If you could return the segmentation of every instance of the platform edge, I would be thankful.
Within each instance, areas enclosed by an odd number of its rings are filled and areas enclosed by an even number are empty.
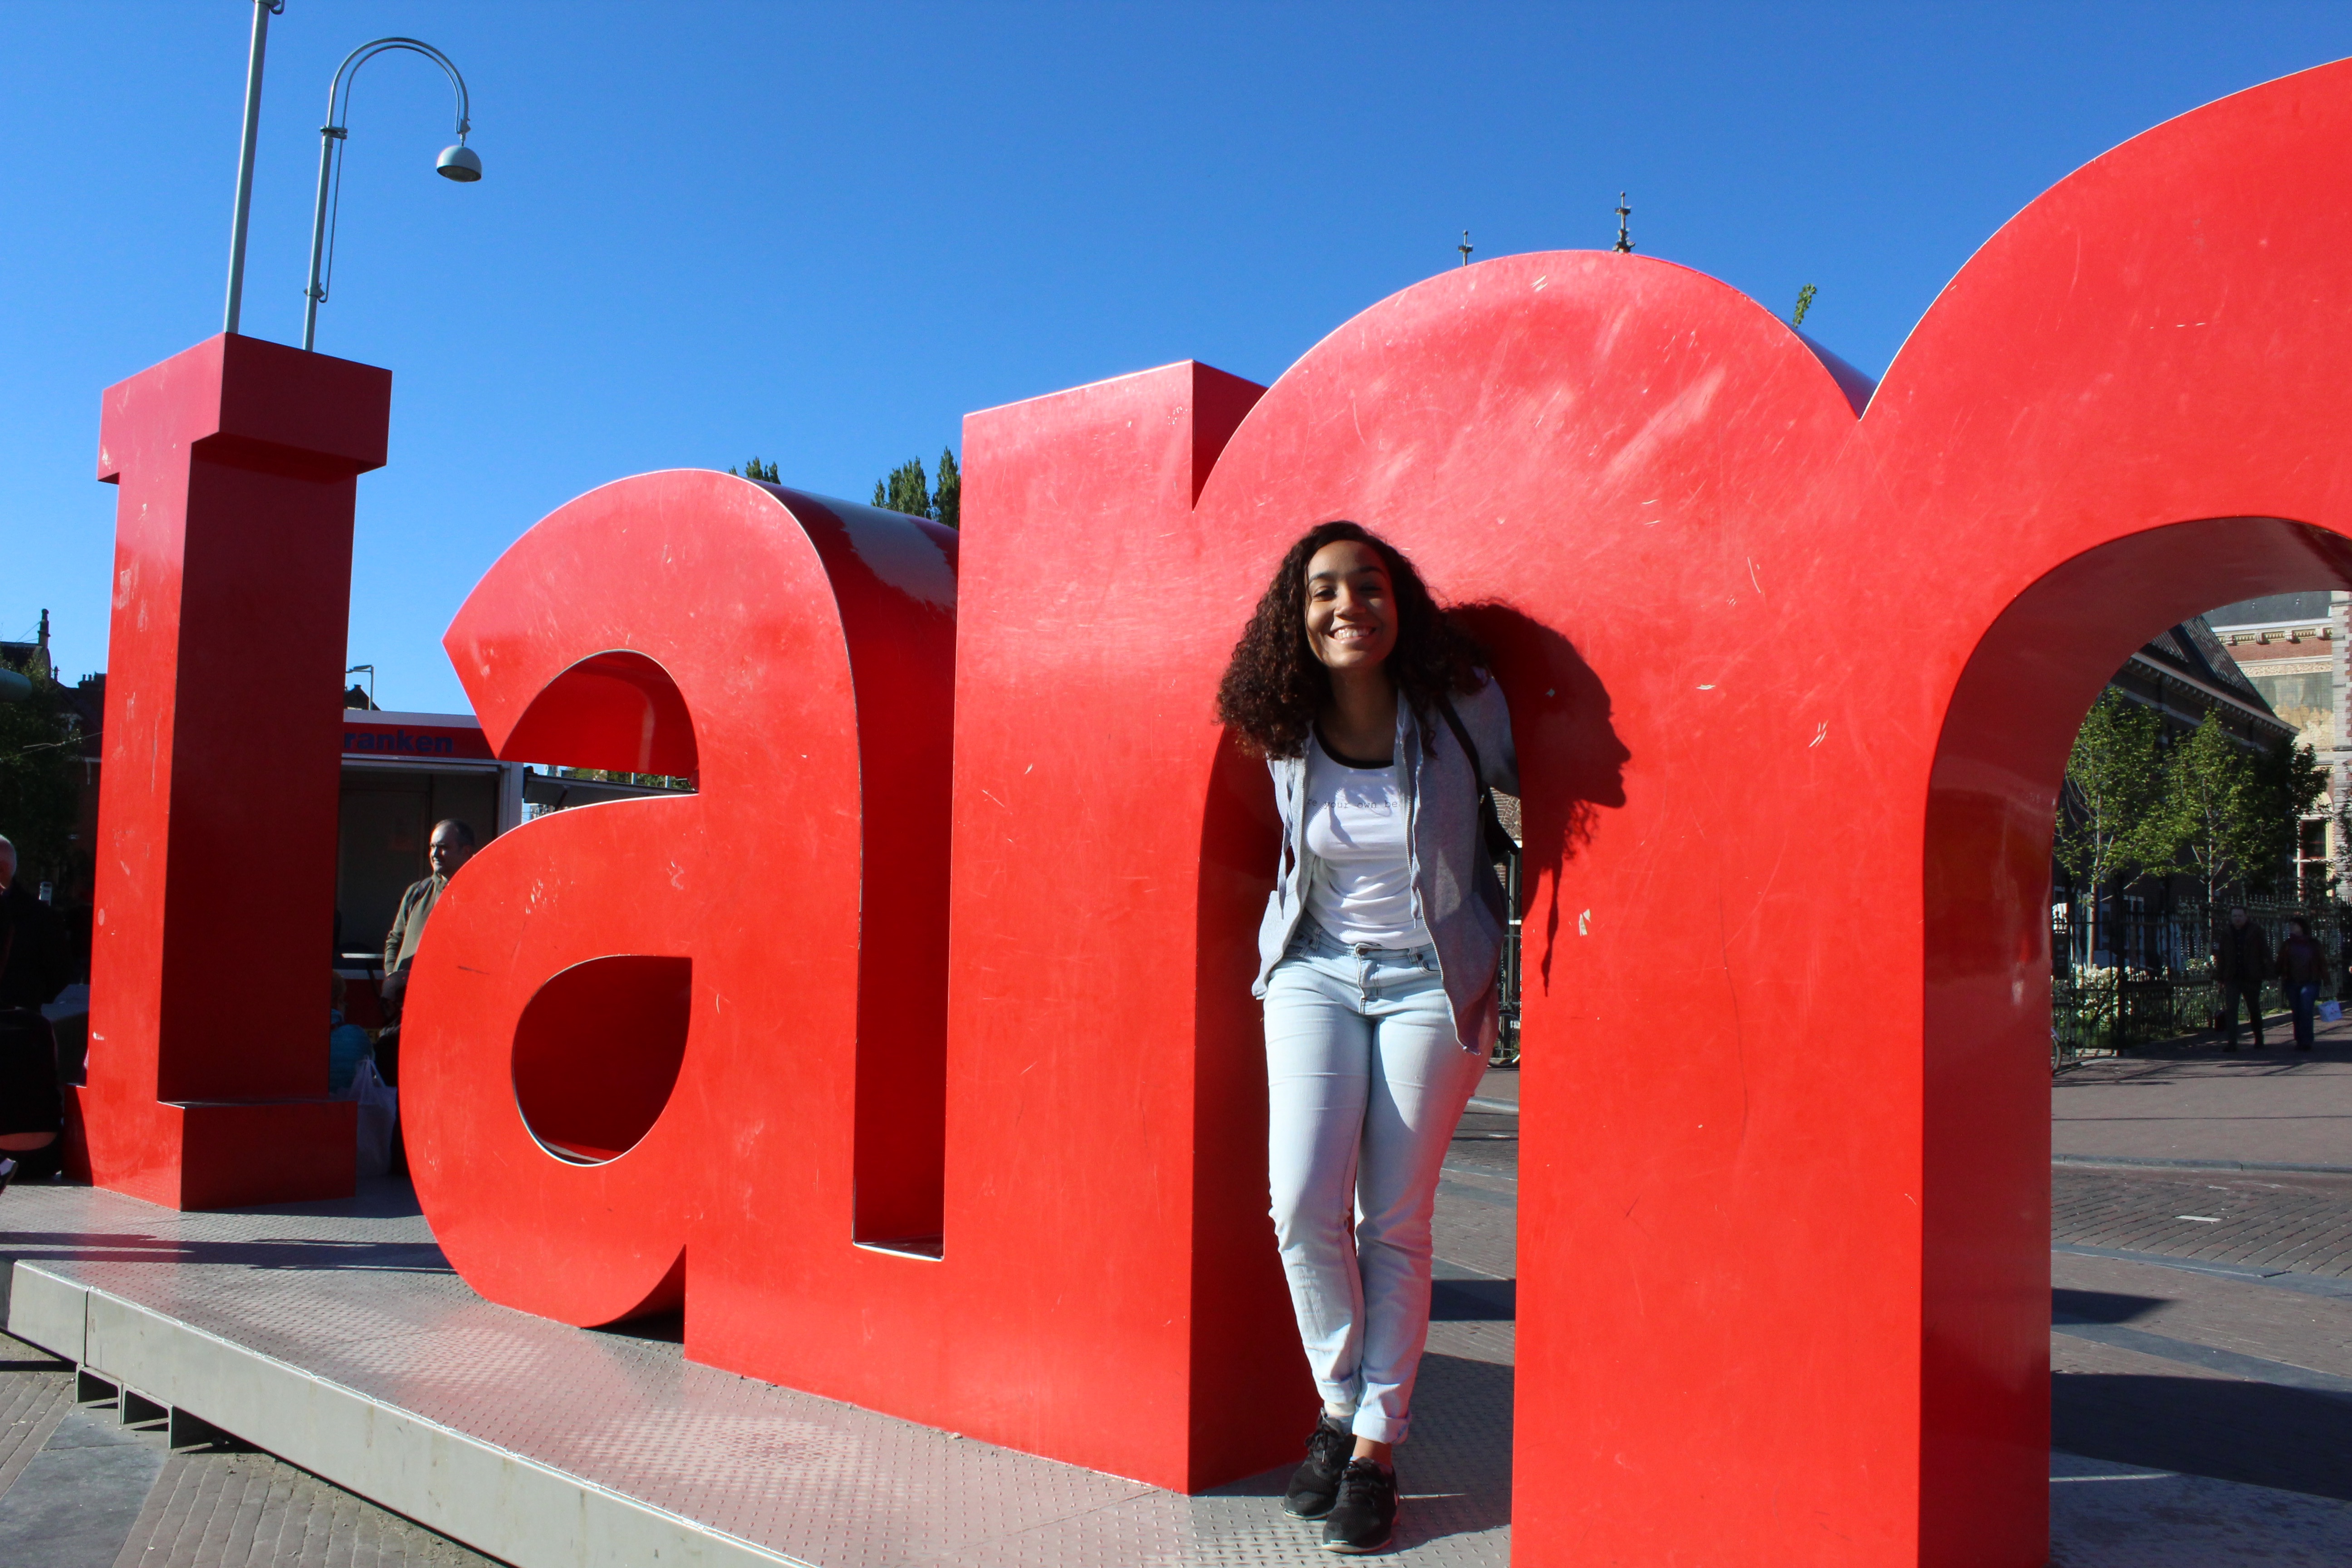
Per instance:
[[[10,1310],[10,1331],[16,1333],[20,1302],[27,1303],[26,1327],[34,1342],[62,1355],[79,1347],[78,1363],[174,1409],[178,1408],[322,1479],[518,1568],[634,1568],[651,1563],[693,1568],[814,1568],[809,1564],[502,1448],[121,1298],[19,1260]],[[68,1300],[79,1310],[79,1332],[68,1333]]]
[[[5,1321],[8,1333],[79,1365],[85,1360],[88,1288],[17,1260],[9,1270]]]

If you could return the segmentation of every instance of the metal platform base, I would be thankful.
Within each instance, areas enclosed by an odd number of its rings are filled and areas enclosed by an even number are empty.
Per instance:
[[[85,1393],[134,1416],[169,1415],[174,1442],[222,1431],[519,1568],[798,1563],[835,1568],[1036,1564],[1041,1568],[1327,1563],[1314,1527],[1280,1515],[1281,1471],[1194,1499],[1013,1452],[687,1363],[674,1339],[572,1329],[485,1303],[447,1269],[404,1184],[375,1183],[355,1202],[187,1215],[88,1188],[16,1187],[0,1198],[0,1282],[9,1331],[76,1363]],[[1400,1455],[1407,1500],[1396,1563],[1504,1564],[1508,1555],[1514,1195],[1508,1162],[1464,1142],[1439,1185],[1437,1316],[1415,1403],[1413,1440]],[[2068,1568],[2335,1564],[2352,1559],[2352,1502],[2054,1455],[2052,1558]]]
[[[126,1405],[210,1425],[519,1568],[787,1563],[844,1568],[900,1564],[1327,1564],[1314,1527],[1279,1513],[1280,1472],[1196,1499],[1047,1461],[692,1364],[663,1339],[573,1329],[486,1303],[448,1270],[404,1186],[381,1183],[352,1203],[186,1215],[89,1188],[15,1188],[5,1194],[6,1254],[14,1258],[8,1331],[76,1362],[89,1379],[127,1390]],[[1423,1376],[1408,1462],[1404,1563],[1503,1563],[1507,1560],[1511,1323],[1438,1322]],[[1461,1317],[1484,1317],[1475,1282],[1455,1307]]]

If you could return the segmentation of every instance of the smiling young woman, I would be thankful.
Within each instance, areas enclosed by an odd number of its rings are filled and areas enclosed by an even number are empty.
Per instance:
[[[1444,1153],[1493,1045],[1506,909],[1483,843],[1481,802],[1487,785],[1517,794],[1516,762],[1505,701],[1472,637],[1447,619],[1406,557],[1358,524],[1339,521],[1316,526],[1287,551],[1236,647],[1221,686],[1218,714],[1243,745],[1269,762],[1285,838],[1259,942],[1269,1086],[1269,1175],[1277,1240],[1302,1337],[1325,1405],[1284,1503],[1295,1517],[1324,1520],[1323,1546],[1340,1552],[1379,1552],[1391,1541],[1398,1505],[1391,1447],[1406,1438],[1410,1396],[1429,1327],[1433,1198]]]

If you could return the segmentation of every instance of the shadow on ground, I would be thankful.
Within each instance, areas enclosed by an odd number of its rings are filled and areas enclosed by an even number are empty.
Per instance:
[[[1511,1366],[1433,1352],[1424,1355],[1413,1400],[1412,1440],[1398,1449],[1398,1471],[1403,1500],[1397,1537],[1400,1549],[1455,1536],[1507,1527],[1511,1514],[1510,1472],[1514,1379]],[[1286,1466],[1202,1494],[1211,1498],[1277,1498],[1284,1492],[1292,1469]]]
[[[2064,1373],[2053,1375],[2053,1447],[2097,1458],[2352,1501],[2352,1399],[2344,1395],[2230,1379]]]

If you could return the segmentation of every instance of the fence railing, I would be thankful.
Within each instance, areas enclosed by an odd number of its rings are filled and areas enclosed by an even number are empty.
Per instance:
[[[1491,1061],[1496,1065],[1515,1064],[1520,1059],[1521,1020],[1521,853],[1514,852],[1497,865],[1506,889],[1508,926],[1505,935],[1498,978],[1499,1029]]]
[[[2221,988],[2211,977],[2217,927],[2226,921],[2226,907],[2210,918],[2202,903],[2178,900],[2153,910],[2134,899],[2103,900],[2095,918],[2087,900],[2053,905],[2052,1055],[2054,1067],[2213,1027],[2221,1010]],[[2292,917],[2305,919],[2326,956],[2319,994],[2324,1000],[2343,997],[2347,990],[2345,961],[2352,931],[2352,906],[2252,898],[2242,900],[2252,922],[2262,927],[2273,955]],[[1521,1028],[1520,857],[1513,855],[1498,866],[1513,915],[1505,942],[1499,979],[1500,1026],[1493,1060],[1501,1065],[1519,1060]],[[2273,980],[2263,986],[2261,1005],[2266,1013],[2285,1007],[2283,991]]]
[[[2052,1053],[2055,1067],[2088,1057],[2115,1055],[2134,1047],[2214,1027],[2222,996],[2212,974],[2214,948],[2228,909],[2209,912],[2200,901],[2171,900],[2169,906],[2148,910],[2141,900],[2124,898],[2103,900],[2095,912],[2087,900],[2053,908]],[[2242,900],[2274,955],[2291,918],[2305,919],[2326,954],[2319,995],[2336,999],[2344,989],[2346,941],[2352,910],[2341,905],[2309,906],[2287,900],[2251,898]],[[2284,993],[2273,979],[2263,988],[2261,1005],[2267,1011],[2284,1007]]]

